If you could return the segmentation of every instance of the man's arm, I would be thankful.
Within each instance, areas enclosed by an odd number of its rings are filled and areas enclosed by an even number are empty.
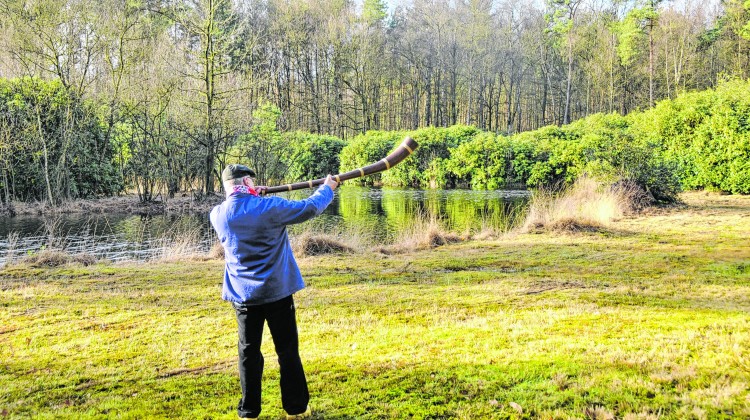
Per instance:
[[[286,225],[300,223],[306,221],[323,212],[333,199],[333,191],[339,185],[329,174],[323,183],[311,196],[306,199],[295,201],[283,200],[276,209],[274,221],[280,224]]]

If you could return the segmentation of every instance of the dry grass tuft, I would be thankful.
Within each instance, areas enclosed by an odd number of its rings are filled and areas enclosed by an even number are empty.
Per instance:
[[[626,414],[623,418],[623,420],[657,420],[661,417],[657,414],[655,414],[646,412],[643,412],[639,413],[630,413]]]
[[[299,256],[311,256],[335,253],[344,253],[353,252],[354,248],[346,243],[340,238],[336,236],[320,233],[314,233],[306,232],[294,238],[292,241],[293,252]]]
[[[571,381],[568,375],[563,373],[556,373],[552,378],[552,383],[555,385],[557,389],[562,390],[568,389],[571,385]]]
[[[629,180],[621,180],[611,185],[610,189],[613,193],[622,197],[623,199],[621,204],[625,213],[625,214],[640,213],[647,209],[652,208],[657,202],[651,193],[645,190],[634,182]]]
[[[435,216],[427,218],[417,218],[411,226],[401,231],[391,246],[382,247],[378,249],[381,253],[389,254],[417,250],[428,249],[440,246],[463,241],[465,238],[458,235],[445,229]]]
[[[447,232],[439,230],[427,232],[426,238],[426,242],[429,247],[435,247],[445,245],[462,241],[463,239],[456,234],[451,232]]]
[[[573,233],[580,232],[596,232],[605,230],[610,223],[638,210],[643,204],[641,194],[632,184],[618,183],[611,187],[604,187],[597,181],[588,177],[580,177],[571,188],[560,193],[555,193],[547,191],[539,191],[532,196],[527,217],[522,227],[523,232],[548,231]]]
[[[34,267],[57,267],[69,264],[79,264],[87,266],[97,263],[97,258],[88,254],[71,255],[61,251],[53,250],[45,250],[34,254],[26,256],[20,260],[21,262]]]
[[[494,230],[490,229],[485,229],[471,236],[471,239],[481,241],[494,240],[499,238],[503,235]]]
[[[586,419],[595,420],[614,420],[615,416],[611,412],[605,408],[601,406],[594,406],[592,407],[586,407],[584,411],[585,417]]]
[[[597,232],[605,230],[605,227],[598,221],[586,219],[582,219],[564,218],[566,219],[555,220],[549,225],[549,229],[553,231],[574,233],[579,232]]]
[[[214,259],[223,260],[225,257],[225,251],[221,243],[217,241],[216,241],[211,248],[208,253],[207,257],[210,259]]]

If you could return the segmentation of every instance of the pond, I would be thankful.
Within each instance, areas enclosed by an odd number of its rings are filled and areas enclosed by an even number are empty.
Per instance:
[[[45,249],[60,249],[70,254],[87,254],[114,261],[128,260],[145,261],[163,257],[168,254],[207,252],[216,240],[206,214],[172,214],[149,216],[113,213],[107,214],[72,214],[45,216],[0,217],[0,262]],[[420,190],[346,186],[338,188],[333,202],[320,217],[290,228],[290,236],[308,230],[338,234],[352,233],[378,244],[386,244],[394,241],[400,232],[414,226],[416,221],[426,219],[439,223],[448,230],[461,232],[478,231],[486,227],[505,229],[513,221],[513,217],[525,208],[530,193],[522,191]],[[285,198],[298,199],[309,196],[310,189],[281,194]]]

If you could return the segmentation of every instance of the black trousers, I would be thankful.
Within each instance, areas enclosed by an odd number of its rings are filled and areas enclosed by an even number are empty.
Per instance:
[[[261,383],[264,361],[261,351],[261,344],[264,324],[267,320],[278,358],[280,369],[280,384],[283,409],[289,414],[299,414],[305,411],[309,402],[309,393],[305,376],[298,349],[298,335],[293,297],[291,295],[278,301],[260,305],[233,304],[236,312],[239,336],[238,344],[239,368],[242,396],[238,408],[239,417],[257,417],[261,411]]]

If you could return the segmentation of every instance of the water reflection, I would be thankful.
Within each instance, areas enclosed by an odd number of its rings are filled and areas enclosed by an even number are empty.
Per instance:
[[[435,218],[449,230],[458,231],[479,230],[485,225],[500,226],[504,225],[512,213],[524,206],[528,198],[528,193],[523,191],[480,191],[458,190],[420,190],[382,189],[346,186],[341,188],[334,203],[337,207],[326,213],[340,217],[347,228],[357,228],[375,236],[376,241],[390,242],[398,232],[414,223],[415,218]]]
[[[215,239],[206,214],[139,216],[113,213],[106,215],[70,215],[35,217],[0,218],[0,263],[4,263],[9,256],[15,257],[49,248],[62,249],[72,254],[85,253],[112,260],[148,260],[160,257],[176,247],[186,252],[206,252],[213,244]],[[413,225],[416,218],[432,218],[448,229],[461,232],[480,230],[484,227],[506,227],[512,215],[525,205],[529,193],[522,191],[411,190],[348,186],[338,188],[333,204],[320,217],[289,229],[292,235],[307,230],[334,232],[354,232],[379,243],[390,243],[401,230]],[[282,194],[285,198],[298,199],[308,197],[310,189]]]

